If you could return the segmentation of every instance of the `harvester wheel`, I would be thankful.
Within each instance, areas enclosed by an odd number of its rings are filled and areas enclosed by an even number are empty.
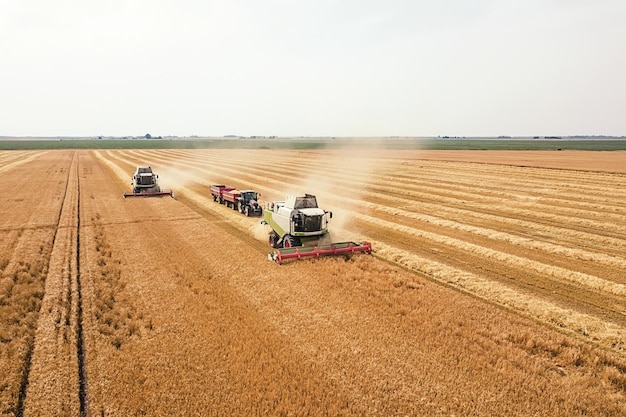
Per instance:
[[[277,248],[278,247],[277,243],[279,239],[279,237],[275,232],[271,232],[269,235],[268,241],[270,246],[273,248]]]
[[[285,248],[289,248],[297,246],[299,246],[299,242],[298,239],[293,237],[294,236],[286,235],[283,239],[283,247]]]

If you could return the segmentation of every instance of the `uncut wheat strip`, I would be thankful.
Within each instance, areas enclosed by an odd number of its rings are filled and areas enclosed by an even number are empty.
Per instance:
[[[31,154],[12,162],[7,163],[1,166],[0,167],[0,172],[5,172],[10,170],[18,166],[32,161],[47,153],[46,151],[41,151],[43,152],[39,152],[33,153]]]
[[[458,287],[474,295],[537,319],[583,337],[590,341],[599,340],[603,345],[619,351],[626,349],[626,328],[590,315],[567,309],[532,295],[517,291],[503,284],[486,279],[478,275],[463,271],[435,261],[423,258],[411,253],[378,241],[371,241],[376,248],[376,255],[413,270],[424,274],[440,282]]]
[[[523,270],[532,270],[543,275],[567,281],[600,291],[617,295],[626,295],[626,286],[622,284],[618,284],[598,277],[535,261],[525,258],[491,249],[460,240],[420,230],[366,215],[360,214],[359,219],[377,226],[401,233],[406,236],[414,236],[450,246],[458,250],[462,250],[490,259],[494,259],[505,263],[508,265],[513,265]]]
[[[77,341],[78,327],[76,275],[77,271],[77,218],[78,204],[77,159],[73,158],[70,170],[68,189],[59,220],[59,226],[50,257],[47,276],[45,282],[45,291],[38,320],[27,393],[24,409],[24,416],[37,415],[54,415],[60,410],[65,410],[70,415],[79,415],[80,405],[78,399],[79,383]]]
[[[4,269],[7,265],[12,256],[13,251],[14,251],[20,236],[22,234],[22,230],[17,228],[9,229],[4,229],[0,228],[0,242],[3,242],[0,245],[0,280],[2,277],[2,273]],[[4,296],[0,291],[0,303],[3,298]]]
[[[453,221],[445,220],[432,216],[419,214],[399,208],[355,200],[342,196],[341,201],[348,202],[354,207],[361,206],[395,215],[401,215],[407,218],[420,220],[441,226],[462,230],[482,236],[502,241],[532,249],[541,249],[548,252],[586,261],[600,261],[609,265],[621,267],[625,264],[624,258],[577,249],[521,237],[485,228],[468,225]],[[566,230],[562,228],[541,225],[535,223],[487,214],[473,214],[478,218],[508,223],[529,230],[561,236],[566,233],[574,240],[582,239],[586,242],[596,242],[617,247],[626,245],[625,241],[595,234],[584,232]],[[393,206],[397,206],[402,199],[384,194],[372,192],[362,192],[362,194],[372,197],[377,201],[388,201],[394,203]],[[416,204],[409,204],[414,209],[421,207],[426,208],[425,212],[442,212],[442,207],[434,204],[421,202]],[[333,188],[346,190],[345,195],[351,195],[353,187],[341,186],[337,180]],[[453,210],[451,218],[460,218],[459,214],[465,214],[464,210]],[[229,163],[229,167],[222,169],[234,173],[240,172],[235,168],[231,168]],[[290,183],[273,180],[272,183],[279,185],[292,185]],[[259,180],[266,180],[266,177],[249,175]],[[277,192],[277,189],[266,189],[266,191]],[[229,177],[239,182],[239,177]],[[349,182],[349,180],[342,179],[342,182]],[[255,184],[258,188],[261,184]]]

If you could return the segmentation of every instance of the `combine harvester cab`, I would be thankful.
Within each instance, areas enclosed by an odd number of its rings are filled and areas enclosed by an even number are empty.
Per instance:
[[[152,167],[148,166],[146,167],[138,167],[133,175],[131,184],[133,187],[133,191],[129,193],[124,193],[122,197],[147,197],[168,195],[173,197],[173,192],[170,190],[161,190],[158,179],[158,175],[152,171]]]
[[[367,242],[358,243],[354,242],[331,243],[328,231],[328,224],[332,216],[332,212],[326,211],[318,207],[316,197],[310,193],[303,196],[288,196],[285,201],[273,202],[268,203],[263,215],[264,219],[261,223],[267,225],[271,228],[268,239],[269,245],[275,250],[268,255],[268,259],[279,264],[285,259],[298,259],[306,257],[317,257],[360,252],[371,253],[371,244]]]

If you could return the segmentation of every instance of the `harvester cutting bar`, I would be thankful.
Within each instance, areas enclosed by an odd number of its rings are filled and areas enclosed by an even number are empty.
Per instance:
[[[315,257],[328,256],[342,254],[349,254],[359,252],[364,252],[371,255],[372,248],[370,242],[365,241],[361,243],[349,242],[334,243],[330,245],[309,247],[297,247],[276,249],[272,252],[268,254],[268,259],[280,265],[283,260],[290,259],[300,259],[306,257]]]
[[[146,197],[163,196],[168,195],[173,198],[173,191],[169,190],[170,191],[161,191],[155,192],[157,191],[149,192],[141,192],[135,193],[127,192],[123,194],[123,198],[130,197]]]

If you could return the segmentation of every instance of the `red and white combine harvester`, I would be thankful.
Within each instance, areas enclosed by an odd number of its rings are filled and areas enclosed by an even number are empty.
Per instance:
[[[133,175],[131,184],[133,187],[133,191],[129,193],[128,192],[123,194],[123,198],[130,197],[148,197],[169,195],[173,198],[173,194],[172,190],[163,190],[160,188],[157,174],[153,172],[150,166],[143,167],[139,166]]]
[[[332,216],[332,212],[319,209],[315,195],[307,194],[303,196],[288,196],[285,201],[269,202],[264,212],[264,219],[261,223],[270,227],[269,244],[275,251],[268,253],[268,259],[279,264],[288,259],[299,259],[307,257],[317,257],[335,255],[346,255],[363,252],[371,255],[372,249],[370,243],[365,241],[359,243],[350,241],[346,242],[332,243],[328,232],[328,224]]]

